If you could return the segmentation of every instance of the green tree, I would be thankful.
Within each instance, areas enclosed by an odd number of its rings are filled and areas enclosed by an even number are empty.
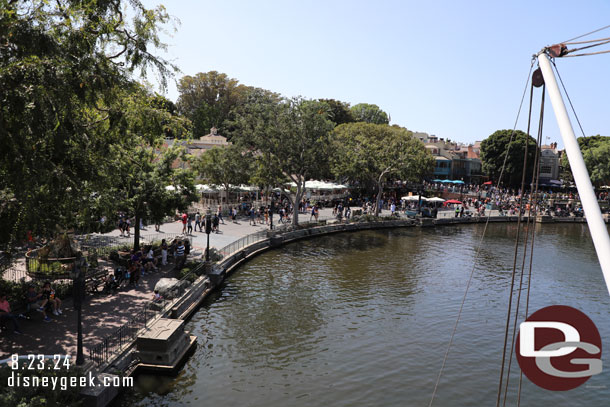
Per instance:
[[[230,193],[232,185],[248,184],[252,170],[252,161],[251,156],[236,145],[231,145],[227,147],[215,147],[205,152],[200,156],[194,159],[193,166],[198,176],[207,183],[223,187],[227,194]]]
[[[178,90],[180,94],[177,105],[180,112],[190,119],[194,126],[193,133],[196,138],[209,134],[211,128],[216,127],[222,135],[227,132],[225,121],[231,119],[233,110],[244,102],[250,87],[238,83],[237,79],[229,78],[226,74],[215,71],[204,73],[199,73],[194,76],[185,76],[178,82]]]
[[[390,179],[418,182],[433,171],[434,165],[434,159],[420,140],[414,138],[412,133],[403,128],[385,125],[368,123],[351,123],[338,126],[333,133],[332,149],[334,153],[332,160],[332,168],[337,177],[344,177],[352,181],[357,181],[363,183],[373,182],[377,185],[378,191],[376,203],[376,217],[379,211],[379,203],[382,195],[385,182]]]
[[[187,118],[179,114],[176,104],[170,100],[159,94],[155,94],[151,99],[151,106],[157,109],[163,110],[169,114],[168,118],[163,120],[162,124],[163,126],[163,133],[166,138],[175,139],[185,139],[190,137],[192,133],[192,122]]]
[[[105,170],[114,160],[112,145],[125,136],[113,130],[113,126],[124,114],[120,105],[124,88],[129,88],[134,71],[144,72],[151,67],[156,69],[164,82],[172,66],[153,54],[155,47],[162,47],[157,34],[160,25],[170,21],[163,7],[148,10],[137,0],[128,2],[129,12],[125,12],[125,2],[88,0],[78,1],[0,0],[0,132],[0,196],[8,203],[0,205],[0,242],[10,245],[9,240],[21,239],[29,229],[36,235],[52,236],[58,226],[62,228],[74,226],[84,207],[106,184],[109,175]]]
[[[325,103],[329,106],[330,110],[330,120],[334,122],[336,126],[337,125],[353,122],[355,121],[351,110],[350,109],[349,103],[343,102],[333,99],[319,99],[319,101]]]
[[[529,185],[532,177],[537,146],[536,139],[519,130],[515,130],[512,142],[511,141],[512,130],[498,130],[481,142],[481,151],[482,171],[488,176],[499,182],[500,174],[505,161],[506,163],[501,182],[505,185],[516,188],[520,187],[522,179],[526,140],[528,144],[528,153],[526,177],[526,185]]]
[[[121,143],[115,143],[112,147],[117,157],[107,171],[112,175],[102,193],[108,197],[103,202],[113,202],[103,208],[110,218],[119,209],[135,217],[134,234],[134,248],[139,249],[139,220],[147,218],[157,221],[176,210],[186,210],[190,202],[197,199],[192,171],[174,168],[174,164],[178,158],[185,159],[183,147],[175,146],[171,148],[163,147],[164,129],[169,128],[177,132],[186,132],[181,127],[184,122],[180,118],[173,122],[174,117],[165,109],[157,109],[156,98],[141,88],[129,93],[123,104],[125,112],[123,119],[115,124],[116,130],[124,133],[127,137],[123,138]],[[165,188],[172,185],[172,189]]]
[[[389,119],[387,113],[382,110],[378,106],[374,104],[362,103],[355,105],[350,109],[355,122],[363,122],[377,124],[389,124]]]
[[[295,209],[293,219],[293,224],[298,224],[298,205],[303,197],[305,182],[325,172],[328,167],[329,135],[335,125],[329,119],[329,108],[326,103],[298,98],[278,100],[271,94],[262,90],[258,90],[250,95],[249,100],[236,117],[235,128],[242,136],[241,142],[260,154],[269,156],[287,178],[291,179],[296,185],[296,194],[292,198]]]
[[[593,185],[597,187],[605,185],[610,185],[610,137],[606,137],[599,135],[588,137],[579,137],[577,140]],[[564,152],[561,158],[561,162],[563,169],[562,177],[566,180],[574,182],[567,154]]]

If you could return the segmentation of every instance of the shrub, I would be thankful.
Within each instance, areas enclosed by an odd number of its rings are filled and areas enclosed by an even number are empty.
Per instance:
[[[19,386],[16,384],[13,386],[0,386],[0,406],[7,406],[30,407],[65,406],[72,407],[82,405],[82,400],[79,395],[80,387],[75,387],[67,386],[66,390],[59,388],[54,389],[50,386],[46,387],[33,387]],[[80,377],[84,374],[78,369],[72,367],[68,370],[62,370],[44,369],[40,371],[30,371],[14,370],[5,365],[0,367],[0,383],[7,384],[10,377],[13,376],[16,378],[26,376],[30,378],[34,376],[43,377],[49,377],[49,384],[52,379],[55,376],[59,387],[63,380],[69,383],[69,377]]]

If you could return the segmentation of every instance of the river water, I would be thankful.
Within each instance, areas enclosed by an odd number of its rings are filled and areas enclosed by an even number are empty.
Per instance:
[[[123,399],[122,405],[195,406],[428,406],[473,263],[473,259],[484,226],[480,225],[433,227],[343,233],[297,242],[260,255],[242,266],[187,324],[187,329],[199,337],[199,347],[176,378],[141,376],[135,391]],[[499,378],[514,247],[516,224],[489,224],[462,314],[433,405],[438,406],[495,406]],[[610,337],[610,300],[586,225],[572,224],[546,224],[537,226],[530,306],[531,311],[553,304],[569,305],[586,313],[597,325],[603,341]],[[610,404],[610,358],[604,354],[604,372],[591,378],[585,385],[567,392],[550,392],[537,387],[524,377],[521,401],[524,406],[544,405],[563,406],[606,406]],[[519,366],[513,362],[507,405],[516,405]]]

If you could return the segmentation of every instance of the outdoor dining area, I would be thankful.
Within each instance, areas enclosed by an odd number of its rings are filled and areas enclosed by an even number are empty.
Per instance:
[[[261,189],[260,187],[251,185],[229,185],[228,188],[222,186],[207,184],[198,184],[194,186],[201,197],[199,202],[205,207],[213,207],[240,204],[245,201],[258,203],[265,200],[272,191],[278,193],[286,192],[296,189],[296,183],[291,182],[284,185],[283,188],[276,188],[269,190]],[[330,202],[336,199],[341,199],[348,195],[349,186],[326,181],[313,180],[306,181],[304,198],[314,202]],[[173,191],[175,187],[170,185],[165,188]]]

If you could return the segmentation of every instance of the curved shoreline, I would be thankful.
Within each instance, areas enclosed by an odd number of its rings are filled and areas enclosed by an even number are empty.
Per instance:
[[[237,269],[240,265],[261,253],[281,246],[285,244],[312,237],[344,232],[379,229],[410,227],[432,227],[450,225],[487,223],[488,217],[456,217],[452,218],[439,218],[435,219],[429,218],[386,220],[349,223],[341,223],[337,222],[306,228],[282,232],[269,231],[267,239],[252,244],[224,258],[219,262],[213,265],[207,273],[213,288],[219,285]],[[550,216],[540,216],[534,219],[535,223],[586,223],[586,218],[554,218]],[[518,216],[494,216],[489,218],[489,222],[499,223],[518,222]],[[522,222],[527,222],[528,216],[521,217]]]
[[[391,229],[409,227],[431,227],[448,225],[479,224],[487,222],[487,217],[477,218],[441,218],[437,219],[427,218],[386,220],[345,223],[340,223],[334,220],[321,222],[314,226],[303,225],[294,230],[268,231],[266,238],[253,243],[225,257],[217,263],[203,264],[205,268],[205,273],[195,280],[182,296],[176,299],[170,308],[161,313],[151,323],[162,318],[176,319],[186,322],[221,284],[244,263],[265,251],[277,248],[285,244],[309,238],[337,233],[381,229]],[[126,346],[124,351],[112,358],[101,370],[105,371],[118,369],[129,375],[134,374],[137,368],[130,368],[131,356],[135,350],[135,338],[132,343]],[[535,219],[534,223],[586,223],[585,218],[555,218],[542,216]],[[518,216],[495,216],[489,218],[489,222],[498,223],[518,222]],[[109,397],[100,395],[94,397],[108,398],[107,401],[113,400],[116,394]],[[522,221],[527,221],[527,217],[522,217]]]

